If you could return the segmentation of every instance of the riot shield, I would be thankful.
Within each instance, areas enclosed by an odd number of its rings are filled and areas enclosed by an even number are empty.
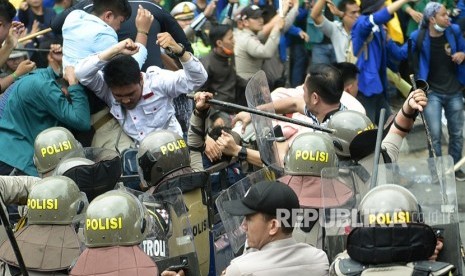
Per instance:
[[[135,195],[147,208],[153,219],[154,225],[153,229],[140,245],[141,249],[156,262],[160,272],[174,266],[183,268],[187,275],[191,275],[195,276],[200,275],[198,259],[194,243],[194,237],[180,188],[174,188],[154,194],[145,193],[131,189],[121,185],[120,188],[128,191]]]
[[[437,237],[443,239],[444,247],[437,260],[453,264],[456,268],[456,274],[461,276],[463,268],[460,249],[461,245],[459,231],[459,221],[455,179],[452,159],[449,155],[437,158],[421,159],[414,163],[403,162],[379,165],[375,187],[388,184],[394,184],[404,187],[416,197],[419,205],[420,213],[415,222],[424,223],[430,226],[435,230]],[[360,215],[358,211],[359,205],[364,196],[369,192],[371,179],[369,173],[361,165],[342,168],[326,168],[322,170],[322,195],[324,208],[322,225],[326,228],[325,247],[331,262],[335,256],[346,248],[347,235],[355,228],[361,227],[365,221],[361,221]],[[341,188],[341,184],[353,191],[353,197],[344,202],[336,202],[324,199],[332,198]],[[386,224],[395,223],[395,218],[385,216],[379,218],[385,220]]]
[[[460,237],[457,195],[453,161],[451,155],[434,158],[421,159],[414,163],[398,163],[379,165],[378,171],[377,185],[382,185],[391,183],[400,185],[409,190],[416,198],[420,206],[421,214],[421,222],[431,226],[435,231],[437,238],[442,240],[444,244],[444,248],[440,253],[438,257],[438,261],[450,263],[456,267],[455,275],[462,275],[463,271],[463,264],[461,248],[462,244]]]
[[[121,158],[117,152],[109,149],[90,147],[86,147],[71,152],[62,159],[55,169],[53,175],[63,175],[69,177],[74,180],[80,189],[84,194],[85,192],[90,202],[99,195],[113,189],[121,176]]]
[[[323,208],[320,218],[320,223],[325,230],[324,244],[323,247],[327,253],[330,262],[334,260],[335,256],[345,250],[347,236],[352,226],[357,224],[357,208],[364,195],[368,192],[369,186],[369,174],[361,165],[356,166],[342,167],[333,167],[323,168],[321,172],[321,200]]]
[[[220,193],[215,202],[216,205],[232,249],[235,255],[242,253],[240,252],[244,245],[246,240],[246,234],[244,230],[241,226],[244,218],[243,216],[232,216],[224,210],[224,202],[243,198],[246,193],[251,186],[252,185],[258,182],[268,180],[276,180],[284,174],[275,164],[274,166],[266,167],[258,171],[251,174],[239,181]]]
[[[272,122],[272,119],[267,117],[254,114],[251,114],[252,118],[252,121],[255,131],[257,147],[260,152],[260,156],[262,161],[266,166],[270,166],[272,164],[279,164],[280,160],[277,148],[275,144],[276,139]],[[249,108],[257,108],[259,105],[261,110],[271,113],[275,113],[266,76],[264,71],[260,70],[250,79],[246,87],[246,97]]]

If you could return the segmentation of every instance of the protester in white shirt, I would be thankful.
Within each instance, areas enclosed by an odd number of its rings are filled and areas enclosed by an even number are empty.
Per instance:
[[[139,66],[135,59],[130,56],[138,51],[140,46],[136,45],[131,39],[124,40],[97,55],[90,56],[76,66],[76,75],[81,83],[90,89],[110,107],[110,112],[118,121],[127,135],[136,141],[140,141],[151,132],[160,129],[168,129],[182,135],[182,130],[174,115],[175,111],[171,100],[181,94],[186,94],[199,88],[207,79],[207,74],[204,68],[197,58],[185,50],[183,46],[174,40],[169,33],[159,33],[157,43],[163,48],[170,49],[174,56],[178,57],[184,69],[173,72],[154,66],[149,67],[145,73],[140,71]]]

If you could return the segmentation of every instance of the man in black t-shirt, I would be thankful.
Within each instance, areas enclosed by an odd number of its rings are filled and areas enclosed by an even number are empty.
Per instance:
[[[438,156],[442,155],[441,147],[442,125],[441,119],[443,108],[447,122],[447,126],[449,135],[448,154],[452,156],[455,164],[462,158],[463,143],[464,107],[462,91],[465,85],[465,66],[463,62],[465,58],[465,40],[458,25],[451,24],[446,9],[441,3],[431,2],[426,5],[423,14],[423,19],[419,30],[413,32],[411,36],[413,56],[418,56],[418,64],[413,66],[418,73],[415,78],[425,80],[429,83],[428,98],[428,104],[424,111],[431,134],[434,150]],[[406,59],[408,55],[408,48],[407,43],[402,48],[398,57]],[[456,180],[465,182],[465,174],[460,169],[456,174]],[[396,47],[390,41],[388,47]]]

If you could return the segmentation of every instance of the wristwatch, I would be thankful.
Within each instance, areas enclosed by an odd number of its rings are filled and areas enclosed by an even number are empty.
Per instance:
[[[185,47],[182,43],[178,43],[178,45],[182,48],[181,52],[177,53],[174,53],[172,49],[169,46],[166,50],[166,54],[171,57],[174,58],[179,58],[183,56],[186,50],[185,51]]]
[[[238,160],[241,161],[245,161],[247,158],[247,148],[243,146],[242,147],[238,154]]]

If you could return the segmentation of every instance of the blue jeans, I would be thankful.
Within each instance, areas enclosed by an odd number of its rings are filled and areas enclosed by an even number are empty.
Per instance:
[[[311,63],[313,64],[317,64],[321,63],[330,64],[337,62],[336,61],[335,53],[332,44],[313,44],[312,47],[312,58]]]
[[[290,66],[291,64],[290,73],[290,84],[293,88],[300,85],[304,83],[305,78],[308,65],[308,53],[306,49],[304,44],[291,44],[290,49]]]
[[[357,98],[364,107],[365,108],[367,117],[376,125],[380,124],[379,123],[380,112],[382,108],[386,109],[385,118],[385,122],[392,113],[389,103],[386,97],[385,93],[374,95],[367,97],[360,92],[357,94]]]
[[[437,156],[442,156],[441,145],[442,128],[441,119],[442,108],[444,108],[449,136],[448,152],[452,157],[455,164],[461,159],[463,144],[463,132],[464,119],[463,112],[464,108],[463,101],[463,97],[461,92],[450,94],[443,94],[432,91],[428,94],[428,103],[424,112],[425,117],[430,130],[433,146]]]

